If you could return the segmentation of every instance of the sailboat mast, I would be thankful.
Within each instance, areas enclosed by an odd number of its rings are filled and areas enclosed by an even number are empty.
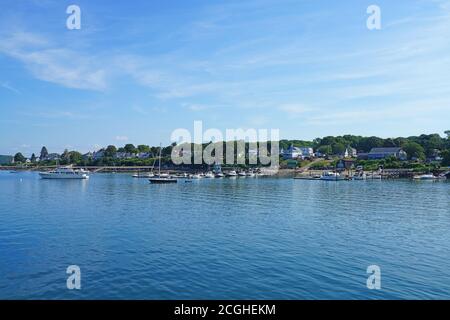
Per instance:
[[[159,176],[161,176],[161,161],[162,149],[161,144],[160,142],[160,147],[159,162]]]

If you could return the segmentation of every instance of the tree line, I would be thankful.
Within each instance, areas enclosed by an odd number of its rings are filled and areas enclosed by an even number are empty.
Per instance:
[[[382,138],[374,136],[366,137],[354,135],[328,136],[321,138],[317,138],[311,141],[303,140],[289,140],[285,139],[279,141],[279,149],[287,149],[292,145],[298,147],[311,147],[316,151],[329,155],[338,155],[343,153],[347,147],[351,147],[355,149],[359,152],[369,152],[372,148],[383,147],[401,147],[408,155],[409,159],[419,159],[423,160],[428,157],[432,157],[438,154],[443,158],[442,165],[446,166],[450,166],[450,129],[445,132],[446,137],[442,137],[438,134],[424,134],[417,136],[390,138]],[[118,147],[111,145],[99,150],[104,153],[100,159],[93,159],[84,157],[80,152],[65,150],[58,158],[61,164],[100,165],[149,165],[154,162],[154,158],[160,153],[160,147],[141,145],[126,144],[122,147]],[[141,153],[149,153],[151,157],[144,159],[135,158],[125,159],[116,159],[118,153],[135,155]],[[174,143],[161,149],[161,154],[164,162],[169,162],[173,147],[177,144]],[[43,162],[50,162],[48,149],[44,146],[41,150],[39,157]],[[27,160],[20,151],[14,157],[15,163],[22,163]],[[236,141],[232,142],[217,142],[223,144],[223,149],[226,153],[226,148],[230,146],[230,143],[234,143],[234,152],[237,152]],[[34,153],[30,157],[30,162],[34,163],[38,160]],[[247,142],[245,145],[245,152],[248,152],[250,146]],[[272,142],[267,142],[267,147],[270,152]],[[209,143],[202,144],[202,150],[206,147]],[[192,143],[188,148],[194,150]]]

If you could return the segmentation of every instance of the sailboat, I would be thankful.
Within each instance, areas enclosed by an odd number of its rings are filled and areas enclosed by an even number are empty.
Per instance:
[[[177,183],[177,179],[170,177],[170,175],[166,174],[161,174],[161,150],[162,152],[161,144],[160,144],[159,163],[158,175],[157,177],[153,177],[149,179],[150,183],[155,184],[160,184]]]
[[[155,159],[151,168],[151,171],[145,174],[140,174],[142,173],[138,172],[135,174],[131,176],[134,178],[153,178],[155,176],[153,172],[156,161],[156,159]]]

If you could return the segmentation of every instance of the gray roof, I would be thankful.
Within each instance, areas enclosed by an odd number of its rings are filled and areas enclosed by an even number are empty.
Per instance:
[[[396,153],[402,150],[401,148],[397,147],[388,147],[384,148],[372,148],[370,152],[371,153]]]

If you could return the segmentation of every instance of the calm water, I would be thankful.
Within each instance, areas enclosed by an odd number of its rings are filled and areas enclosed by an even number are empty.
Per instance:
[[[330,182],[264,178],[251,178],[204,180],[174,185],[150,185],[146,179],[135,179],[123,174],[96,174],[88,181],[62,181],[40,180],[35,173],[0,173],[0,298],[73,299],[121,298],[136,299],[366,299],[384,298],[397,299],[419,299],[450,298],[450,182],[375,181]],[[382,291],[366,289],[366,267],[373,264],[380,265],[382,274]],[[82,274],[82,290],[66,290],[66,267],[73,264],[80,266]]]

